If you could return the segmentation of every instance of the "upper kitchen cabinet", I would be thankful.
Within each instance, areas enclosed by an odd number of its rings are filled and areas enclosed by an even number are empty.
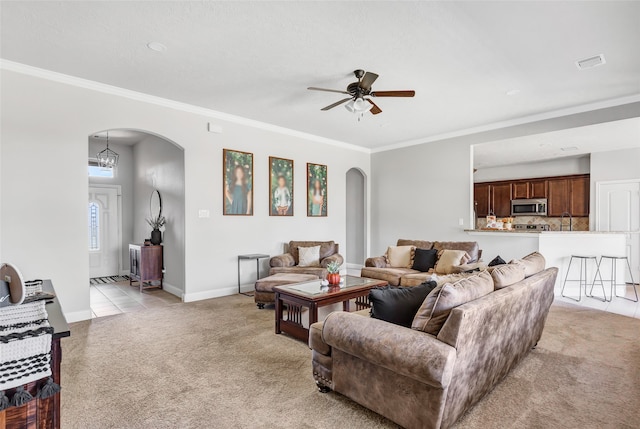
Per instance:
[[[479,218],[493,213],[498,217],[510,217],[511,199],[548,199],[548,217],[560,217],[564,213],[568,213],[575,217],[585,217],[589,215],[590,175],[577,175],[575,176],[568,176],[481,183],[474,184],[474,199],[476,203],[476,214]]]
[[[543,198],[548,198],[547,189],[547,180],[533,180],[528,182],[529,196],[528,198],[532,198],[536,199]]]
[[[511,183],[507,182],[501,182],[497,183],[482,183],[474,185],[474,200],[476,204],[476,217],[484,217],[490,214],[494,214],[498,217],[506,217],[510,216],[511,204]]]
[[[583,175],[579,176],[573,176],[561,178],[548,179],[548,216],[557,217],[567,213],[575,217],[585,217],[589,215],[590,179],[590,175]]]

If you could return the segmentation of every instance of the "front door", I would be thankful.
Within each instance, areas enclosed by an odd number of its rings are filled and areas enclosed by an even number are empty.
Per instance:
[[[89,257],[90,278],[113,276],[120,274],[120,251],[121,245],[120,241],[119,222],[118,191],[117,187],[89,187],[89,195],[87,211],[88,217]]]
[[[631,265],[635,283],[640,282],[640,232],[640,186],[640,181],[633,182],[598,183],[597,231],[614,231],[637,232],[633,234],[627,234],[627,256]],[[631,280],[627,272],[626,277],[627,283]]]

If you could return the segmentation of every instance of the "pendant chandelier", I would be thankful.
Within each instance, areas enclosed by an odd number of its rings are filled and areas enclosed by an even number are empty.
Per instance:
[[[100,167],[105,168],[112,168],[116,166],[118,162],[119,156],[117,153],[109,149],[109,136],[107,131],[107,139],[106,148],[97,154],[97,160]]]

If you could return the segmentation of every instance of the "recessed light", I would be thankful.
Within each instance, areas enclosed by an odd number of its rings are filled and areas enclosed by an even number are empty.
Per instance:
[[[167,48],[164,44],[157,42],[149,42],[146,46],[150,49],[157,52],[163,52],[167,50]]]
[[[506,93],[507,96],[513,96],[518,94],[522,91],[518,89],[510,89],[512,90],[508,90]]]
[[[570,146],[566,147],[562,147],[561,150],[564,151],[577,151],[578,149],[578,147],[574,146]]]
[[[603,54],[600,54],[595,56],[576,61],[575,64],[579,70],[583,70],[593,68],[601,65],[606,64],[606,61]]]

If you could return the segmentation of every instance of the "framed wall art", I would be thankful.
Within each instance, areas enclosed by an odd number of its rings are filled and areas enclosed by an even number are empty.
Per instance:
[[[327,216],[327,205],[328,195],[327,191],[328,187],[327,176],[327,166],[319,164],[307,163],[307,216],[314,217],[318,217]]]
[[[230,215],[249,216],[253,215],[253,154],[245,152],[223,149],[223,215]]]
[[[293,193],[294,187],[294,160],[274,157],[269,157],[269,172],[270,194],[269,202],[270,207],[269,212],[270,216],[293,216],[294,210]]]

